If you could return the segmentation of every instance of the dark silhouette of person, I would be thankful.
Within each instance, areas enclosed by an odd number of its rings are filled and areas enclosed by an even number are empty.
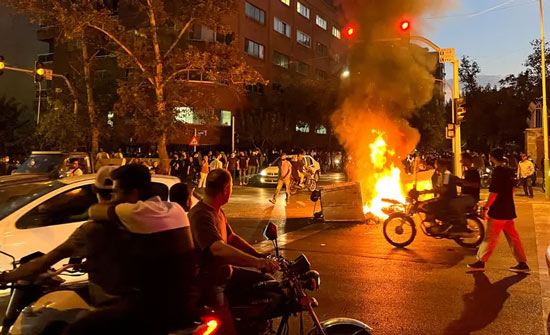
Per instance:
[[[473,272],[474,282],[474,290],[470,293],[463,295],[464,309],[460,318],[451,322],[445,330],[444,334],[454,334],[467,335],[483,329],[495,321],[505,302],[511,295],[507,292],[508,288],[526,278],[528,274],[518,274],[504,278],[492,284],[484,272]]]

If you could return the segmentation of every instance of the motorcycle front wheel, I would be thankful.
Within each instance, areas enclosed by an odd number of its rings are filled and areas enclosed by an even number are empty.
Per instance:
[[[372,333],[368,330],[358,326],[354,325],[338,325],[336,326],[332,326],[324,329],[327,335],[371,335]],[[320,331],[314,330],[309,333],[311,335],[320,335]]]
[[[383,228],[383,233],[386,240],[395,247],[402,248],[406,247],[414,241],[416,234],[416,227],[414,222],[412,218],[408,215],[404,213],[397,212],[392,214],[384,221]]]
[[[481,244],[484,239],[485,235],[485,229],[483,224],[479,218],[474,216],[472,216],[467,218],[467,226],[473,233],[473,237],[459,237],[455,238],[455,242],[459,245],[466,248],[476,248]]]
[[[313,178],[309,180],[307,184],[308,188],[309,191],[312,192],[316,190],[317,186],[317,182]]]

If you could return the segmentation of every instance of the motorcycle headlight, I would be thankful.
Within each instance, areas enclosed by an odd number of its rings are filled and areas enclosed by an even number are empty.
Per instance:
[[[301,279],[304,288],[311,291],[314,291],[320,288],[320,275],[317,271],[311,270],[300,276],[300,281]]]
[[[265,169],[261,171],[260,174],[262,176],[267,176],[267,172]]]
[[[490,171],[490,169],[488,168],[486,168],[486,172],[489,173]]]

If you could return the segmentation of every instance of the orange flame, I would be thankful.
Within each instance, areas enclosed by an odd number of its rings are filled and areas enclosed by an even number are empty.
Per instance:
[[[377,130],[371,130],[376,137],[374,141],[369,144],[370,152],[370,159],[374,170],[372,174],[375,180],[375,184],[370,196],[363,208],[364,214],[371,213],[377,217],[382,218],[386,217],[382,210],[387,204],[382,199],[391,199],[404,202],[406,199],[401,181],[401,170],[392,163],[396,159],[394,150],[388,148],[384,132]],[[361,175],[361,170],[357,172]]]

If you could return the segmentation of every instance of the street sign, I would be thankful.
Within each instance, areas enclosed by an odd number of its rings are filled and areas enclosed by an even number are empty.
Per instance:
[[[444,48],[439,50],[439,59],[440,63],[451,63],[455,61],[455,49],[453,48]]]
[[[199,137],[206,136],[207,136],[207,130],[199,130],[198,129],[197,134]]]
[[[196,136],[193,136],[191,140],[189,145],[192,146],[199,146],[199,142]]]
[[[53,70],[51,69],[44,69],[44,79],[49,80],[51,81],[53,78]]]

